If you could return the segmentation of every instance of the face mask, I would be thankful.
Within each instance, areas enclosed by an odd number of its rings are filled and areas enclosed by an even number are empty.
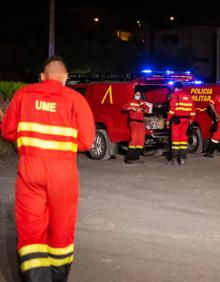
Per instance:
[[[136,95],[133,97],[137,100],[140,100],[142,98],[140,96]]]

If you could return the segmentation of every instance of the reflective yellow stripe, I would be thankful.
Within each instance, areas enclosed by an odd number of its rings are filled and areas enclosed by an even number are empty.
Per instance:
[[[190,113],[191,116],[195,116],[197,114],[195,113]]]
[[[188,111],[192,111],[192,108],[176,107],[176,109],[174,110],[178,111],[176,110]]]
[[[64,142],[58,141],[44,140],[37,138],[25,137],[21,137],[17,139],[17,146],[18,148],[22,146],[29,146],[38,148],[42,149],[53,150],[68,151],[77,152],[78,147],[77,144],[76,144],[72,142]]]
[[[48,250],[49,253],[55,255],[64,255],[70,253],[74,251],[74,244],[72,244],[64,248],[55,248],[49,247]]]
[[[208,108],[196,108],[195,111],[198,111],[196,110],[200,111],[204,111]]]
[[[192,106],[192,103],[187,103],[179,102],[181,103],[176,103],[176,106],[187,106],[185,107],[189,106]]]
[[[63,259],[49,257],[50,264],[53,266],[59,267],[60,266],[67,265],[65,264],[70,264],[73,260],[73,255],[67,257],[65,258],[61,258]]]
[[[175,112],[170,110],[169,113],[170,114],[174,114]]]
[[[212,139],[210,140],[215,143],[219,143],[219,141]]]
[[[189,146],[184,146],[180,145],[178,146],[177,144],[176,146],[172,146],[172,149],[177,149],[178,150],[183,149],[187,149],[188,147]]]
[[[22,256],[33,253],[47,253],[48,251],[48,245],[44,244],[30,244],[32,245],[28,245],[21,248],[18,252],[20,256]]]
[[[139,104],[137,103],[130,103],[130,106],[139,106]]]
[[[49,258],[38,258],[34,259],[31,259],[22,263],[21,266],[22,272],[27,271],[34,268],[41,267],[49,267],[51,265],[50,262]]]
[[[179,150],[181,148],[178,146],[172,146],[172,149],[176,149]]]
[[[188,142],[187,141],[183,141],[177,142],[179,141],[175,141],[171,143],[175,145],[182,144],[188,144]]]
[[[70,253],[74,251],[74,244],[72,244],[66,247],[62,248],[56,248],[50,247],[46,244],[30,244],[32,245],[28,245],[21,248],[18,252],[21,257],[28,254],[37,253],[49,253],[55,255],[64,255]]]
[[[18,132],[23,131],[28,131],[46,134],[50,134],[62,136],[72,137],[77,138],[78,132],[78,130],[70,127],[66,127],[56,126],[46,125],[38,123],[26,122],[19,122],[18,127]]]

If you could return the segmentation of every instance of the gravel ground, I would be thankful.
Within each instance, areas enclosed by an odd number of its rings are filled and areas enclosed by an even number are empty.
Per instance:
[[[217,153],[214,159],[207,159],[199,154],[189,155],[185,166],[171,166],[163,156],[152,156],[144,157],[145,164],[123,164],[123,155],[117,155],[117,159],[105,161],[95,161],[90,159],[83,154],[79,154],[78,163],[80,178],[80,198],[78,222],[76,236],[75,260],[70,273],[68,282],[184,282],[220,282],[220,274],[219,270],[220,260],[220,174],[219,169],[220,155]],[[17,160],[17,156],[13,154],[6,158],[0,157],[0,249],[1,253],[0,268],[0,282],[11,282],[18,281],[16,255],[16,236],[14,218],[14,190]]]

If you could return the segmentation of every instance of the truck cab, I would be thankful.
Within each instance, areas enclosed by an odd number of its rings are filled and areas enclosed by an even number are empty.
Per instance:
[[[194,76],[189,72],[173,72],[169,71],[163,72],[154,72],[146,71],[139,76],[123,79],[108,79],[104,78],[100,79],[84,79],[82,82],[82,77],[78,80],[69,80],[68,85],[72,88],[81,93],[87,100],[93,112],[96,125],[96,135],[93,147],[89,153],[90,157],[94,159],[108,159],[121,147],[126,148],[130,138],[130,133],[127,113],[122,110],[123,106],[132,99],[135,88],[141,91],[144,101],[152,106],[151,111],[145,115],[145,149],[154,148],[158,148],[158,146],[166,146],[169,142],[170,130],[165,127],[165,122],[169,108],[169,100],[172,94],[174,82],[181,81],[185,86],[185,90],[192,94],[197,105],[196,97],[200,94],[196,94],[197,88],[200,89],[205,86],[198,85]],[[194,130],[192,136],[189,136],[189,151],[192,152],[202,150],[203,136],[208,139],[208,134],[204,120],[204,114],[200,117],[199,109],[197,109],[198,115],[196,115],[196,120],[194,124]],[[211,120],[207,118],[207,127]],[[208,102],[203,106],[207,109]]]

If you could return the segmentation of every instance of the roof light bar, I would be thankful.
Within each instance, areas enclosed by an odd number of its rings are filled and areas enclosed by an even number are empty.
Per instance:
[[[158,80],[156,81],[163,80],[167,80],[167,84],[168,82],[171,86],[172,84],[173,83],[168,81],[174,81],[190,82],[194,84],[200,84],[203,82],[197,81],[196,82],[196,78],[192,73],[191,75],[191,71],[187,70],[188,71],[175,71],[168,69],[169,70],[159,71],[154,71],[150,69],[145,69],[141,72],[144,73],[144,79],[149,81],[150,80]]]
[[[152,70],[148,69],[146,69],[141,71],[144,73],[152,73]]]
[[[166,74],[173,74],[175,72],[171,70],[166,70]]]

